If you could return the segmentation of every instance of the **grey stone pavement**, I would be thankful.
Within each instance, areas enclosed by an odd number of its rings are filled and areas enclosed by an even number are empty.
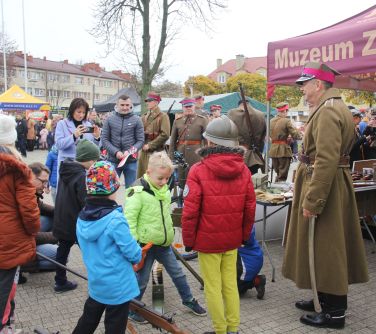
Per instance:
[[[241,316],[240,333],[288,333],[292,334],[305,333],[322,333],[337,332],[336,330],[317,329],[305,326],[299,322],[299,318],[303,313],[294,307],[294,302],[300,299],[311,298],[311,291],[297,289],[294,284],[281,276],[281,267],[284,250],[280,241],[273,241],[268,243],[276,268],[276,281],[271,283],[271,267],[266,257],[262,271],[268,278],[264,300],[258,300],[254,290],[248,292],[241,300]],[[23,328],[25,333],[33,333],[33,329],[37,326],[42,326],[51,331],[59,331],[63,334],[72,332],[82,312],[84,303],[87,297],[87,283],[81,279],[68,274],[69,279],[75,280],[80,284],[76,290],[62,294],[55,294],[53,290],[54,278],[54,273],[25,274],[28,279],[27,283],[18,287],[16,298],[16,323],[19,328]],[[369,283],[350,286],[349,297],[349,307],[346,320],[346,327],[338,333],[376,333],[376,254],[371,254],[371,243],[365,239],[370,275]],[[195,316],[183,307],[177,292],[168,275],[164,272],[165,290],[165,312],[169,314],[175,314],[174,318],[178,327],[194,334],[212,330],[209,316],[205,317],[199,317]],[[78,246],[73,246],[68,265],[73,269],[85,275],[85,269]],[[203,292],[194,277],[184,268],[194,295],[201,303],[205,304]],[[30,152],[26,162],[38,161],[45,162],[46,152],[42,151]],[[139,333],[160,333],[149,325],[140,325],[136,327]],[[151,306],[151,288],[147,288],[143,302]],[[124,190],[118,191],[118,201],[121,205],[124,197]],[[95,333],[104,333],[103,320]],[[197,259],[189,262],[198,270]],[[47,195],[46,200],[50,200]]]

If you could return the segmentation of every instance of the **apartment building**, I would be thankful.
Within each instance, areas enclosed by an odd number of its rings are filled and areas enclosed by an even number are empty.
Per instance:
[[[81,97],[87,100],[90,106],[97,103],[104,102],[119,91],[124,88],[130,87],[132,76],[128,73],[124,73],[120,70],[116,70],[111,72],[106,71],[97,63],[86,63],[82,65],[72,64],[67,60],[58,62],[46,59],[46,57],[40,58],[35,58],[31,55],[27,55],[27,69],[28,85],[27,92],[32,95],[50,103],[53,109],[66,109],[73,98]],[[8,80],[8,86],[16,84],[25,89],[24,56],[22,52],[17,51],[9,57],[8,66],[10,68]],[[4,91],[3,83],[0,87]],[[3,78],[3,71],[1,75]]]
[[[267,63],[267,57],[246,57],[240,54],[241,55],[236,55],[236,59],[231,59],[224,63],[223,63],[222,59],[217,59],[217,65],[216,69],[209,74],[208,77],[217,82],[221,84],[225,84],[230,77],[240,73],[257,73],[266,77]]]

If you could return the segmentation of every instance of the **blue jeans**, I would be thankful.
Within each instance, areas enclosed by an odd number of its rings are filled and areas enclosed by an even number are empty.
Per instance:
[[[185,275],[170,247],[152,246],[148,252],[144,264],[144,266],[137,274],[138,283],[140,291],[140,295],[136,299],[141,300],[147,286],[154,261],[156,260],[163,265],[168,273],[177,289],[180,296],[183,302],[187,302],[192,300],[193,298],[192,294]]]
[[[53,244],[41,244],[43,245],[38,245],[36,248],[37,252],[38,252],[56,261],[56,255],[58,246]],[[38,256],[37,255],[38,263],[38,268],[41,270],[54,270],[56,269],[56,265]]]
[[[41,215],[40,218],[40,232],[50,232],[52,231],[53,223],[53,217],[45,216]]]
[[[134,182],[136,180],[137,166],[137,161],[133,162],[126,163],[124,166],[120,167],[122,168],[117,168],[118,163],[113,163],[114,166],[119,177],[120,179],[122,172],[124,175],[125,183],[125,187],[127,188],[131,186]]]

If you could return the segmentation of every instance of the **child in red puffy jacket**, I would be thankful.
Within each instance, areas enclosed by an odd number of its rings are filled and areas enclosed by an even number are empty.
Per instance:
[[[205,332],[220,334],[238,333],[238,328],[240,321],[240,305],[237,287],[237,248],[248,240],[254,223],[256,200],[250,172],[243,160],[244,150],[238,146],[238,131],[235,124],[225,115],[210,122],[203,136],[208,140],[208,146],[201,149],[199,153],[203,158],[201,162],[194,165],[190,170],[184,192],[184,206],[182,219],[183,239],[187,251],[194,250],[198,251],[200,270],[204,280],[206,303],[213,322],[214,332]]]

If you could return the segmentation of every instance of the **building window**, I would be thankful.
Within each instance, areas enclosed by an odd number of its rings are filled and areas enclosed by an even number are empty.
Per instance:
[[[74,99],[75,98],[79,98],[90,99],[90,93],[86,92],[73,92]]]
[[[97,86],[99,86],[99,80],[95,79],[94,81],[94,85]]]
[[[68,75],[61,75],[60,78],[61,82],[66,83],[70,81],[70,76]]]
[[[100,99],[100,94],[96,93],[95,93],[94,97],[95,101],[99,101]]]
[[[55,73],[48,73],[48,80],[51,81],[59,81],[59,75]]]
[[[45,89],[35,88],[34,89],[34,96],[36,96],[40,97],[45,96]]]
[[[112,81],[106,80],[104,82],[104,86],[110,88],[112,87]]]
[[[129,83],[123,82],[122,86],[123,88],[127,88],[130,87]]]
[[[27,89],[27,93],[31,95],[32,95],[32,91],[33,92],[31,87],[28,87]],[[25,92],[25,87],[21,87],[21,90],[22,88]]]
[[[218,82],[221,83],[225,83],[226,81],[226,79],[224,74],[220,74],[219,76],[218,74]]]
[[[66,98],[70,98],[71,94],[71,92],[69,91],[63,91],[63,97]]]
[[[82,77],[75,77],[75,83],[78,84],[83,85],[84,83],[84,78]]]
[[[48,97],[57,97],[59,96],[59,92],[58,90],[50,89],[48,91]]]

